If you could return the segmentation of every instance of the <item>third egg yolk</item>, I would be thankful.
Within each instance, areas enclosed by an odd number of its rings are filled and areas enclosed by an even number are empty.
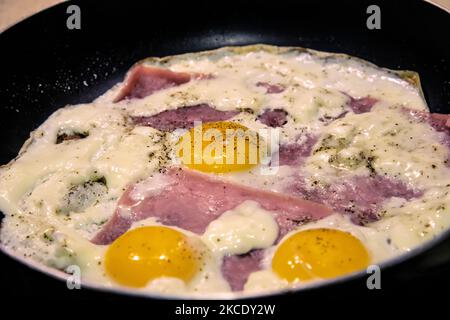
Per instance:
[[[189,168],[205,172],[219,173],[223,173],[248,170],[257,165],[260,159],[260,147],[261,139],[257,133],[240,124],[232,122],[210,122],[195,127],[181,137],[177,145],[178,149],[177,154],[183,164]]]
[[[321,228],[301,231],[291,236],[281,243],[274,256],[272,262],[272,268],[276,274],[290,282],[303,281],[318,278],[326,279],[340,276],[357,271],[361,270],[367,267],[369,263],[369,255],[366,249],[359,240],[348,232],[332,229]]]

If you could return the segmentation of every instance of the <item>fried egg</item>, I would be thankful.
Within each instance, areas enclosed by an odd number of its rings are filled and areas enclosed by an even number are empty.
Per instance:
[[[162,277],[173,277],[187,282],[191,280],[199,270],[202,262],[201,253],[191,242],[189,238],[184,235],[180,232],[170,228],[161,226],[149,226],[135,229],[127,232],[114,241],[109,247],[105,257],[105,267],[108,275],[117,282],[126,286],[139,287],[145,286],[149,281]]]
[[[346,217],[339,214],[335,214],[318,221],[307,224],[292,231],[281,239],[279,244],[268,249],[263,262],[265,269],[251,275],[245,285],[245,291],[250,292],[266,291],[296,287],[307,285],[312,281],[317,281],[339,277],[366,270],[368,266],[378,264],[399,254],[402,250],[398,248],[399,243],[392,239],[388,233],[366,226],[357,226]]]
[[[181,137],[177,154],[182,159],[181,163],[192,169],[210,173],[226,173],[240,171],[246,171],[259,164],[260,154],[260,138],[256,132],[249,129],[243,125],[235,122],[210,122],[194,127]]]

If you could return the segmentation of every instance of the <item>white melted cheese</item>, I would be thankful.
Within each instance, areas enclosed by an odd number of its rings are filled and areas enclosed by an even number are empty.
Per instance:
[[[369,175],[373,170],[378,174],[402,180],[410,186],[422,189],[437,186],[444,186],[449,183],[450,169],[446,162],[449,156],[449,148],[442,143],[442,133],[438,133],[426,123],[416,121],[408,117],[405,112],[398,108],[385,105],[377,105],[372,112],[360,114],[349,114],[342,118],[334,121],[329,125],[323,128],[321,140],[315,146],[312,156],[308,158],[302,172],[320,181],[329,182],[351,175]],[[367,163],[370,158],[370,167]]]
[[[138,182],[131,196],[137,200],[162,190],[168,183],[159,170],[174,164],[171,154],[177,136],[163,133],[149,127],[136,127],[130,123],[129,116],[149,116],[167,109],[206,103],[220,110],[250,109],[231,118],[254,131],[268,128],[256,118],[266,109],[282,108],[288,112],[287,123],[279,130],[281,143],[300,141],[307,133],[320,137],[313,149],[313,153],[300,168],[284,166],[269,174],[263,164],[246,172],[222,174],[221,179],[275,192],[283,192],[284,183],[296,174],[325,183],[356,175],[369,175],[373,169],[379,174],[402,180],[410,186],[424,191],[424,196],[412,200],[392,199],[383,204],[383,220],[362,227],[356,226],[347,219],[337,215],[301,227],[293,232],[306,228],[325,227],[341,229],[352,233],[369,249],[374,261],[378,262],[407,251],[436,236],[450,226],[448,147],[441,143],[442,136],[427,125],[407,118],[400,108],[428,110],[419,88],[393,73],[358,60],[332,55],[299,51],[277,54],[265,49],[236,54],[221,50],[217,55],[180,56],[164,66],[174,71],[205,73],[212,77],[159,91],[144,98],[112,102],[125,83],[118,84],[92,103],[67,107],[57,111],[35,130],[17,158],[10,164],[0,168],[0,210],[5,214],[0,235],[1,245],[18,254],[59,269],[75,264],[81,267],[83,279],[108,287],[119,286],[105,275],[103,259],[107,246],[94,245],[89,241],[111,217],[121,196],[127,187]],[[245,254],[253,249],[267,248],[262,270],[251,274],[244,288],[245,292],[259,292],[290,287],[271,271],[270,260],[277,246],[278,227],[271,214],[249,200],[210,223],[204,235],[196,235],[184,230],[179,230],[203,243],[209,251],[201,272],[188,284],[173,278],[157,278],[140,291],[184,294],[230,292],[230,287],[221,274],[220,267],[225,254]],[[97,194],[91,199],[79,207],[67,206],[68,199],[78,185],[90,187],[99,179]],[[379,100],[370,113],[354,114],[349,110],[347,94],[355,98],[371,97]],[[55,143],[59,132],[78,132],[87,136],[82,139]],[[284,92],[269,94],[259,81],[285,87]],[[159,225],[157,220],[150,218],[133,224],[132,229],[145,225]],[[370,169],[360,157],[361,153],[372,158]],[[330,122],[322,120],[342,116],[346,112],[345,116]]]
[[[448,229],[450,225],[450,186],[443,188],[432,188],[425,193],[423,197],[407,201],[393,198],[384,205],[383,212],[385,212],[383,219],[377,222],[370,224],[370,228],[380,231],[388,235],[392,239],[392,243],[401,251],[409,251],[428,240],[432,239]]]
[[[212,251],[216,251],[230,255],[246,253],[253,249],[265,249],[272,245],[275,241],[278,235],[278,225],[270,212],[260,208],[259,204],[253,201],[245,201],[234,209],[224,213],[217,219],[211,222],[203,235],[203,240]]]
[[[285,280],[281,279],[269,268],[251,273],[244,286],[244,292],[249,293],[261,293],[284,289],[289,287],[289,283]]]

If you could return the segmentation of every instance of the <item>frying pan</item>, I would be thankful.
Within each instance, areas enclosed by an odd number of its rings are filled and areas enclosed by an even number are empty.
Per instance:
[[[393,69],[407,69],[419,72],[425,96],[433,112],[450,113],[450,50],[448,32],[450,28],[450,14],[423,1],[292,1],[288,0],[264,1],[229,0],[215,3],[207,1],[177,3],[166,1],[97,1],[63,3],[42,12],[14,26],[0,35],[1,51],[0,163],[4,164],[14,158],[31,131],[44,121],[55,110],[67,104],[90,102],[123,78],[126,71],[136,61],[149,56],[162,56],[217,48],[223,46],[262,43],[277,45],[300,46],[319,50],[344,53],[365,59],[381,66]],[[407,254],[382,265],[382,295],[417,294],[441,288],[450,283],[450,236],[447,232],[434,240]],[[117,297],[117,293],[110,293],[87,289],[75,292],[67,290],[64,283],[26,266],[1,252],[0,257],[2,289],[7,290],[10,295],[52,298],[82,298]],[[333,297],[355,295],[376,297],[381,295],[367,289],[365,283],[367,275],[361,274],[346,279],[292,293],[273,296],[269,299],[292,299],[322,296]],[[67,6],[77,4],[81,10],[81,30],[69,30],[66,26]],[[381,8],[381,29],[369,30],[366,25],[367,7],[373,3]]]

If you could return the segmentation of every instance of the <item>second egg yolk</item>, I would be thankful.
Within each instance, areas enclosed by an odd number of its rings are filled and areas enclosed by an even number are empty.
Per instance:
[[[259,156],[261,139],[257,133],[238,123],[230,122],[210,122],[195,127],[181,137],[177,145],[177,154],[183,164],[190,168],[204,172],[219,173],[223,173],[248,170],[255,166],[259,163],[260,155]]]
[[[301,231],[293,235],[281,243],[274,256],[272,262],[272,268],[276,274],[290,282],[303,281],[318,278],[326,279],[340,276],[361,270],[367,267],[369,263],[369,255],[367,251],[360,241],[350,233],[334,229],[319,228]]]
[[[200,255],[189,241],[188,237],[176,230],[171,228],[160,226],[148,226],[138,228],[127,232],[115,240],[108,249],[105,258],[105,266],[107,274],[117,282],[123,285],[133,287],[143,287],[150,281],[157,278],[165,276],[178,278],[188,283],[200,269]]]

